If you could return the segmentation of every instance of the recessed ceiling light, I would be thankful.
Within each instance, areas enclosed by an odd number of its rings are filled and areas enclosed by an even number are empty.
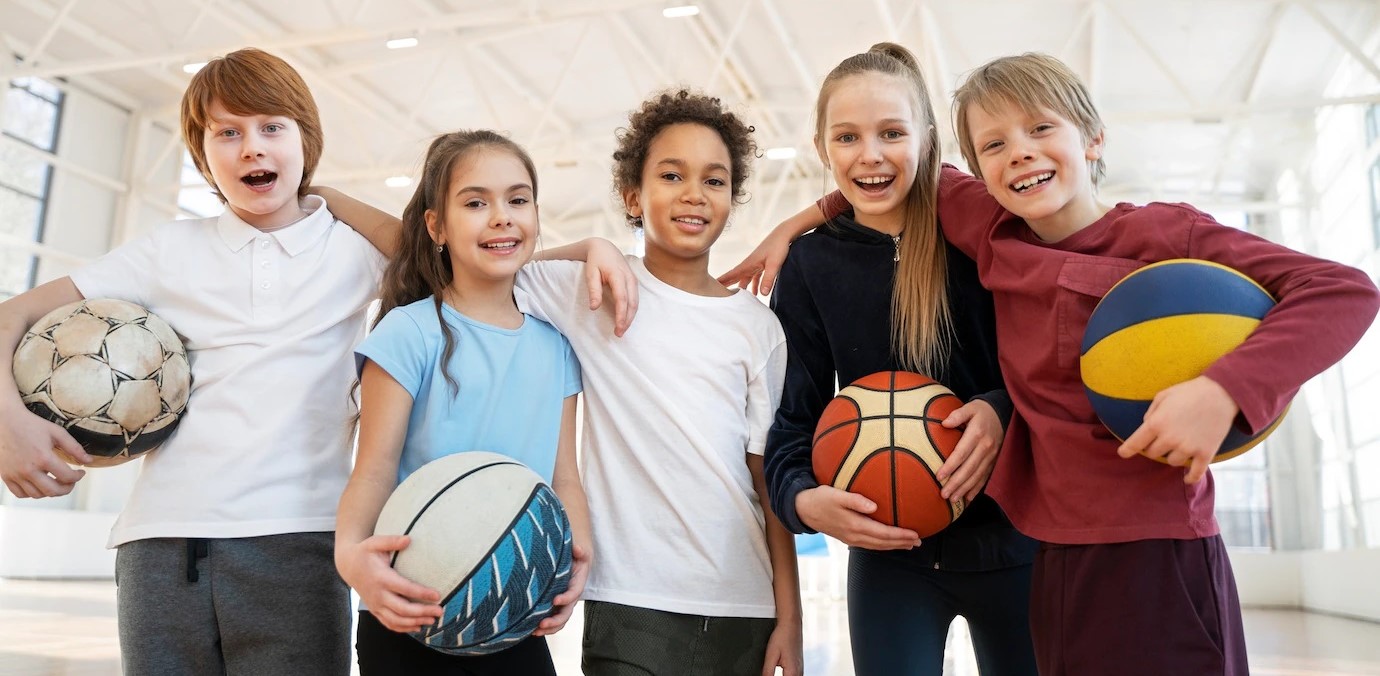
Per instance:
[[[687,17],[696,15],[700,12],[700,8],[696,5],[685,5],[681,6],[670,7],[663,10],[663,16],[667,18],[676,18]]]
[[[765,158],[772,160],[787,160],[794,159],[797,155],[797,150],[793,147],[776,147],[765,150]]]
[[[412,179],[408,176],[393,176],[385,179],[384,182],[387,187],[394,188],[401,188],[411,186]]]
[[[388,39],[384,45],[389,49],[402,49],[416,47],[419,43],[419,39],[416,37],[406,37],[402,38]]]
[[[205,62],[195,62],[193,63],[188,63],[182,66],[182,72],[189,74],[195,74],[202,68],[208,64]]]

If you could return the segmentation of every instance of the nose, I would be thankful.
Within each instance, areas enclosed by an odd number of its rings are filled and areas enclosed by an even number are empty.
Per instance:
[[[702,186],[698,181],[684,181],[680,199],[687,204],[699,205],[705,203],[706,200]]]
[[[1023,143],[1011,143],[1009,161],[1010,166],[1016,166],[1022,163],[1030,161],[1034,159],[1034,154],[1027,144]]]
[[[261,140],[257,134],[251,131],[242,135],[241,146],[241,152],[243,159],[250,160],[260,157],[264,155],[262,148]]]
[[[869,138],[864,140],[860,157],[861,162],[867,164],[880,164],[883,159],[881,148],[881,144],[875,139]]]
[[[505,200],[497,200],[493,205],[490,221],[490,227],[495,228],[505,228],[512,225],[512,217],[507,204]]]

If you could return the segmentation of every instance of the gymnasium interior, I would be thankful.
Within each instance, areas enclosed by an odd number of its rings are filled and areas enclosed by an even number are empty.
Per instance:
[[[8,83],[0,109],[0,301],[62,276],[167,220],[212,217],[222,209],[188,155],[178,131],[179,100],[192,74],[209,59],[246,46],[280,55],[302,74],[320,106],[326,142],[313,182],[345,191],[396,215],[413,192],[426,146],[435,135],[462,128],[498,129],[532,152],[541,180],[541,247],[555,247],[596,235],[638,254],[642,240],[627,224],[610,182],[615,133],[650,92],[687,85],[719,97],[754,127],[759,150],[743,203],[712,252],[711,272],[723,272],[743,258],[772,227],[833,189],[813,143],[815,96],[833,64],[880,41],[895,41],[917,54],[935,104],[944,161],[964,167],[948,108],[966,73],[995,57],[1033,51],[1060,57],[1087,83],[1107,125],[1103,203],[1188,202],[1228,225],[1380,277],[1380,1],[1360,0],[697,0],[165,0],[0,0],[0,81]],[[1349,356],[1305,385],[1278,429],[1257,448],[1215,466],[1216,512],[1239,586],[1252,673],[1268,676],[1380,675],[1380,381],[1380,331],[1373,326]],[[109,532],[140,468],[137,462],[91,471],[68,496],[36,500],[0,494],[0,673],[13,676],[121,674]],[[846,546],[818,535],[799,537],[806,675],[852,676],[845,594]],[[581,673],[579,614],[550,644],[561,675]],[[965,625],[952,625],[944,674],[978,674]]]

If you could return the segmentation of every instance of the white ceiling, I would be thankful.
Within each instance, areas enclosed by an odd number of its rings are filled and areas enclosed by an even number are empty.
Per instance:
[[[540,165],[544,225],[565,235],[622,232],[609,189],[609,159],[617,126],[654,89],[688,84],[722,96],[756,126],[761,147],[794,146],[801,152],[793,161],[758,160],[748,218],[773,221],[823,189],[825,180],[809,144],[812,107],[818,84],[835,63],[879,40],[896,40],[916,51],[943,106],[965,72],[993,57],[1025,51],[1045,51],[1065,59],[1088,81],[1109,126],[1107,198],[1192,200],[1210,209],[1272,211],[1272,190],[1280,171],[1306,163],[1316,136],[1314,118],[1319,107],[1380,101],[1380,69],[1370,58],[1380,26],[1380,3],[1367,0],[925,0],[703,0],[697,17],[669,19],[661,11],[682,2],[662,0],[294,0],[0,0],[0,37],[24,62],[0,68],[0,80],[22,76],[64,77],[172,126],[186,76],[181,67],[244,46],[258,46],[285,57],[303,73],[320,103],[328,141],[317,181],[350,190],[387,209],[398,211],[411,190],[384,187],[385,177],[413,174],[430,135],[457,128],[488,127],[504,130],[533,152]],[[1372,78],[1359,95],[1330,99],[1325,87],[1344,62],[1361,64]],[[416,48],[388,51],[385,39],[419,37]],[[951,137],[945,149],[956,159]]]

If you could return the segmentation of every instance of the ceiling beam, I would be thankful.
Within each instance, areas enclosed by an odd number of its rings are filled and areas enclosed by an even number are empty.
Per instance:
[[[1131,37],[1187,102],[1193,105],[1199,104],[1197,98],[1166,62],[1160,56],[1158,52],[1142,34],[1139,29],[1118,10],[1115,5],[1103,3],[1098,4],[1118,21]]]
[[[25,58],[27,62],[37,64],[42,62],[45,50],[58,31],[63,25],[77,0],[67,0],[50,21],[45,31]]]
[[[1378,81],[1380,81],[1380,66],[1371,58],[1351,39],[1320,12],[1312,3],[1304,2],[1293,2],[1292,4],[1305,12],[1333,38],[1336,43],[1340,46]]]
[[[465,28],[492,27],[528,23],[550,22],[599,14],[609,11],[661,4],[664,0],[602,0],[596,3],[562,3],[541,11],[535,18],[527,10],[507,8],[463,11],[432,16],[424,19],[382,23],[358,27],[341,27],[319,31],[289,32],[274,36],[249,36],[255,46],[269,51],[379,40],[404,31],[421,33]],[[153,53],[135,54],[122,58],[105,58],[40,65],[23,64],[0,69],[0,80],[28,77],[51,77],[96,73],[199,61],[245,47],[245,42],[236,41],[207,46],[165,50]]]

